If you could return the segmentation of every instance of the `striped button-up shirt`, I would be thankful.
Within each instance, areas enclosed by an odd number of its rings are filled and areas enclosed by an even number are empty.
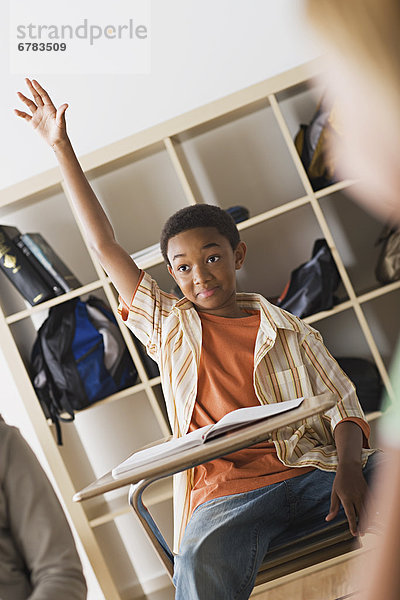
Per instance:
[[[255,343],[253,380],[255,392],[260,404],[279,402],[303,396],[314,396],[329,391],[337,396],[337,404],[324,414],[315,416],[283,428],[271,435],[279,459],[289,467],[312,466],[328,471],[336,470],[337,454],[333,435],[334,427],[345,418],[365,419],[356,395],[354,386],[324,346],[321,335],[314,329],[295,316],[271,304],[259,294],[237,293],[237,302],[242,309],[260,310],[260,324]],[[145,346],[148,353],[159,365],[162,386],[169,419],[174,436],[179,437],[187,433],[197,395],[198,373],[202,344],[201,321],[193,304],[186,297],[179,300],[174,296],[163,292],[149,275],[143,271],[129,307],[121,301],[119,311],[126,324]],[[192,472],[187,471],[174,476],[174,550],[178,549],[189,515]],[[373,450],[362,449],[363,465]],[[365,421],[364,432],[369,430]]]

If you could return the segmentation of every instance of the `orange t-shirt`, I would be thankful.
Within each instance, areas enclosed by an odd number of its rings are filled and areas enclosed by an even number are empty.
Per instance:
[[[215,423],[227,413],[238,408],[259,405],[253,386],[254,354],[255,343],[260,321],[259,312],[253,312],[242,318],[226,318],[199,312],[202,325],[202,347],[198,379],[198,392],[189,430],[192,431],[200,427]],[[265,442],[201,465],[194,469],[194,478],[191,496],[191,512],[203,502],[227,495],[246,492],[311,471],[315,467],[287,467],[278,458],[273,442]]]

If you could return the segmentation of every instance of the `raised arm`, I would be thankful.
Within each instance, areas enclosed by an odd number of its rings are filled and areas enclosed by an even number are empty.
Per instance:
[[[104,211],[81,168],[66,131],[65,112],[69,105],[65,104],[56,109],[48,94],[37,81],[26,79],[27,85],[33,97],[33,100],[18,91],[19,98],[28,108],[31,114],[15,109],[16,115],[26,120],[53,149],[59,163],[63,177],[69,190],[73,202],[89,243],[116,288],[125,301],[129,302],[139,279],[140,271],[130,256],[116,241],[113,229]]]

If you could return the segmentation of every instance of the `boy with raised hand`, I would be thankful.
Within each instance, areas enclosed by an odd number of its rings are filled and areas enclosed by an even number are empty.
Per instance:
[[[53,148],[90,244],[120,294],[120,315],[159,365],[163,390],[173,434],[178,437],[196,428],[215,422],[228,412],[237,408],[332,392],[337,395],[337,405],[326,413],[286,427],[272,435],[269,441],[174,476],[175,548],[176,552],[174,580],[177,600],[245,599],[250,596],[258,568],[272,541],[285,532],[301,533],[333,519],[344,509],[353,536],[362,533],[362,518],[370,463],[366,460],[373,451],[368,449],[369,428],[357,399],[354,387],[324,346],[319,333],[296,317],[272,305],[259,294],[236,293],[236,272],[245,262],[246,248],[232,219],[225,211],[211,205],[195,205],[180,210],[167,221],[161,236],[161,249],[169,272],[185,295],[181,300],[160,290],[150,275],[140,270],[116,241],[110,224],[80,167],[66,132],[65,119],[66,103],[56,110],[47,93],[36,81],[26,79],[34,100],[18,93],[32,114],[16,111],[17,115],[26,119]]]

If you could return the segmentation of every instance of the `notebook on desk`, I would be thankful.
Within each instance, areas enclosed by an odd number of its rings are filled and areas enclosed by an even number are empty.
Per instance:
[[[172,439],[159,445],[144,449],[136,452],[114,468],[112,472],[113,477],[117,479],[133,469],[132,468],[149,465],[165,457],[180,453],[205,443],[219,436],[256,422],[264,420],[276,415],[299,407],[305,398],[298,398],[292,400],[276,403],[242,408],[229,412],[216,423],[202,427],[181,437]]]
[[[115,479],[110,471],[75,494],[73,500],[78,502],[86,500],[143,480],[151,478],[155,480],[203,463],[261,442],[267,440],[272,432],[298,421],[305,419],[328,410],[337,402],[337,396],[329,391],[317,396],[304,398],[297,408],[259,420],[247,424],[227,433],[208,440],[208,443],[203,443],[179,453],[165,456],[145,466],[134,466],[124,474]]]

